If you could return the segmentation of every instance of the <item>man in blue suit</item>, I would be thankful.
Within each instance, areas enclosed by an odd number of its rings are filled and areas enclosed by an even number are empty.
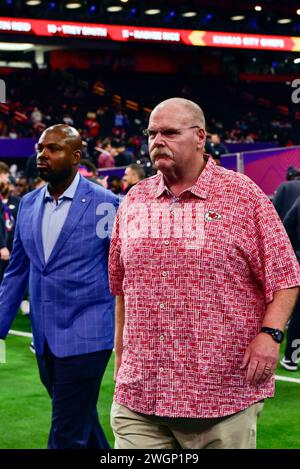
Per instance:
[[[114,314],[114,298],[109,294],[108,277],[108,265],[109,237],[119,200],[109,191],[81,177],[76,170],[81,156],[81,137],[75,129],[66,125],[56,125],[45,130],[39,139],[37,157],[37,165],[40,175],[49,184],[26,195],[21,201],[10,262],[0,289],[0,338],[4,339],[15,317],[29,282],[30,306],[33,334],[41,380],[45,386],[52,400],[52,420],[48,444],[48,448],[108,448],[108,444],[98,419],[96,406],[102,377],[111,354],[113,346]]]

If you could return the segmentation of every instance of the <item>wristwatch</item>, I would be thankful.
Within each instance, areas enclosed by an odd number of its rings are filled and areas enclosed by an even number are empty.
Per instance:
[[[277,343],[282,343],[284,339],[284,332],[278,329],[276,329],[268,327],[262,327],[260,331],[261,332],[266,333],[272,336],[273,340]]]

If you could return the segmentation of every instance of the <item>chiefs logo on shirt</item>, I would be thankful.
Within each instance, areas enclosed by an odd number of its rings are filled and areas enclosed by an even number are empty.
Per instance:
[[[222,215],[219,214],[213,211],[208,211],[205,215],[205,219],[208,221],[213,221],[218,220],[222,218]]]

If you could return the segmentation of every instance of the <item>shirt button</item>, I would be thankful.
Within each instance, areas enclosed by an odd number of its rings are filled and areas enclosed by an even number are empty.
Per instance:
[[[164,309],[165,306],[164,303],[160,303],[160,305],[159,305],[161,309]]]
[[[163,271],[162,274],[163,277],[166,277],[167,276],[167,272],[165,271]]]
[[[163,244],[167,246],[171,243],[167,240],[166,241],[165,240]]]
[[[160,337],[160,341],[164,341],[165,338],[164,335],[161,335]]]
[[[164,370],[163,366],[162,368],[161,366],[159,369],[160,372],[163,372]]]

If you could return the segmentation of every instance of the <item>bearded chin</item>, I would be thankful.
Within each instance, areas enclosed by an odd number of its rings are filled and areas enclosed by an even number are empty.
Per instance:
[[[45,170],[40,170],[39,173],[40,177],[45,181],[50,183],[51,184],[56,184],[62,182],[66,180],[70,177],[72,173],[72,169],[69,168],[59,172],[53,172]]]

